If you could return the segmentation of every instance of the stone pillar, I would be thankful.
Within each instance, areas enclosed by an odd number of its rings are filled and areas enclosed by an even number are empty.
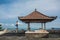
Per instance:
[[[28,31],[30,31],[30,23],[28,23]]]
[[[46,29],[46,23],[41,23],[41,25],[42,29]]]
[[[46,29],[46,23],[43,23],[43,29]]]
[[[43,30],[43,23],[41,23],[41,27]]]
[[[45,29],[44,22],[43,24],[43,29]]]
[[[44,23],[44,29],[46,29],[46,23]]]

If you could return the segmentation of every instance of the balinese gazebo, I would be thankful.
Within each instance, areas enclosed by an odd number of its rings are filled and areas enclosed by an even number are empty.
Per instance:
[[[49,22],[50,22],[56,19],[57,17],[58,16],[53,16],[49,17],[51,16],[47,16],[39,12],[35,9],[35,11],[34,11],[30,14],[26,16],[22,17],[19,17],[17,18],[23,22],[27,23],[28,25],[28,30],[30,30],[30,23],[41,23],[41,25],[42,29],[46,29],[46,23]]]
[[[23,22],[27,23],[28,25],[28,29],[25,33],[26,37],[30,38],[39,37],[39,38],[44,37],[48,37],[49,32],[46,30],[45,31],[46,27],[46,23],[49,22],[50,22],[56,19],[58,17],[56,16],[51,16],[53,17],[47,16],[39,12],[35,9],[35,11],[34,11],[30,14],[26,16],[22,17],[18,17],[20,21],[21,20]],[[41,23],[41,28],[43,28],[38,30],[32,31],[30,30],[30,23]]]

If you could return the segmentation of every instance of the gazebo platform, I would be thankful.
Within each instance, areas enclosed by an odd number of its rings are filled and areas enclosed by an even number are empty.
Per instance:
[[[30,31],[26,31],[25,34],[26,37],[31,38],[35,38],[35,37],[39,38],[44,37],[48,37],[49,32],[45,30],[41,29],[41,30]]]

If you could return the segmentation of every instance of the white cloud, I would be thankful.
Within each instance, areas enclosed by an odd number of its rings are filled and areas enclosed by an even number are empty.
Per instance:
[[[14,24],[4,23],[3,22],[3,26],[14,26]]]
[[[7,26],[8,26],[8,24],[4,24]]]
[[[4,24],[2,23],[0,23],[0,24]]]
[[[16,26],[14,24],[10,24],[10,26]]]
[[[19,22],[18,21],[18,25],[20,25],[20,26],[24,24]]]
[[[15,18],[19,16],[22,16],[28,14],[36,8],[38,8],[36,9],[42,12],[47,11],[49,13],[47,14],[51,14],[59,9],[57,5],[56,6],[56,2],[53,2],[57,0],[55,0],[51,1],[53,0],[33,0],[25,2],[24,3],[20,2],[20,0],[17,1],[19,2],[17,2],[10,4],[5,5],[4,3],[4,5],[0,5],[0,9],[1,7],[0,12],[1,18],[5,18],[6,19],[11,18]],[[53,11],[54,12],[50,13],[49,12]]]

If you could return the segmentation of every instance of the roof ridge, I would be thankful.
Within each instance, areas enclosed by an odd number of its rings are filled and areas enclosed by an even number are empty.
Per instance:
[[[38,11],[35,11],[42,15],[48,17],[50,17]]]

